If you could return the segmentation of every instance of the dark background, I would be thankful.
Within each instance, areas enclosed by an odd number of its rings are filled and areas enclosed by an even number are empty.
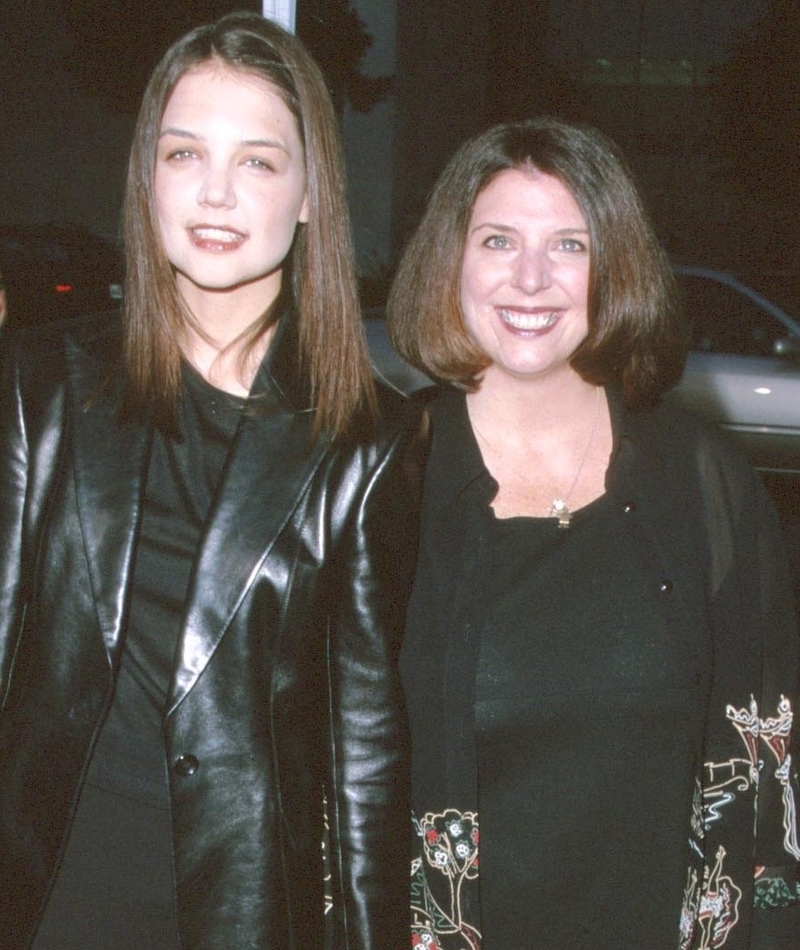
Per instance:
[[[796,0],[579,0],[403,0],[355,0],[298,0],[298,31],[324,65],[342,114],[351,169],[365,163],[363,135],[351,137],[353,114],[382,114],[381,133],[390,152],[371,162],[376,183],[387,191],[367,212],[390,236],[366,251],[367,271],[379,281],[388,275],[443,163],[465,137],[493,122],[545,111],[592,122],[620,141],[639,177],[663,241],[674,258],[730,270],[796,314],[800,313],[800,18]],[[116,233],[127,149],[135,110],[149,71],[168,43],[191,26],[232,9],[261,9],[253,0],[104,0],[1,0],[0,11],[3,39],[0,61],[0,225],[50,221],[76,222],[113,237]],[[395,46],[384,67],[370,43],[389,19]],[[364,214],[359,196],[355,217]]]

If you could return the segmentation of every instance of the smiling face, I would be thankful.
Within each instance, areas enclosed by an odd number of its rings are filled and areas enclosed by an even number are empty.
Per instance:
[[[529,379],[559,372],[573,373],[568,361],[588,333],[589,235],[586,221],[567,188],[556,178],[531,169],[511,169],[500,171],[479,194],[475,202],[468,227],[460,279],[461,306],[467,332],[493,362],[484,373],[484,382],[494,382],[506,378]]]
[[[223,295],[230,304],[230,294],[241,300],[253,318],[266,310],[280,291],[283,264],[291,246],[297,223],[307,221],[306,180],[304,154],[295,118],[275,88],[263,78],[216,63],[206,63],[184,74],[171,94],[162,119],[156,159],[154,189],[158,225],[166,254],[175,271],[179,291],[196,316],[200,316]]]

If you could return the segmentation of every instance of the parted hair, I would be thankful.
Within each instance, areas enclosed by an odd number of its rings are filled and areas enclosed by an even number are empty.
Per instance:
[[[672,272],[651,226],[631,174],[618,148],[598,130],[548,117],[539,118],[498,125],[467,141],[454,155],[436,183],[425,212],[403,255],[389,296],[387,318],[391,339],[401,355],[428,375],[474,392],[490,360],[468,334],[462,315],[459,288],[467,232],[476,197],[504,169],[528,169],[556,177],[571,194],[586,220],[590,238],[590,266],[588,300],[589,333],[570,361],[583,379],[595,384],[619,387],[631,409],[649,408],[681,377],[689,334],[676,302]]]
[[[148,418],[169,430],[174,430],[181,382],[180,330],[192,318],[181,298],[160,237],[154,198],[155,162],[161,122],[169,98],[182,75],[209,62],[267,79],[295,117],[304,150],[309,214],[308,223],[298,225],[293,245],[285,263],[281,297],[247,336],[245,350],[276,320],[285,303],[297,325],[299,364],[308,381],[316,412],[316,430],[334,435],[347,433],[358,418],[374,414],[375,394],[362,328],[345,186],[343,154],[337,120],[323,75],[299,39],[255,13],[232,13],[211,24],[195,28],[173,44],[156,67],[146,88],[135,128],[128,169],[123,214],[126,273],[123,313],[125,393],[122,414]]]

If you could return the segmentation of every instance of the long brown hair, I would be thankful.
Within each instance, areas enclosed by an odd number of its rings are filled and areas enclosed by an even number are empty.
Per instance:
[[[122,415],[151,418],[156,424],[174,432],[181,377],[180,331],[190,317],[181,298],[160,238],[154,199],[155,160],[161,121],[170,95],[184,73],[209,61],[265,78],[278,92],[296,120],[305,152],[309,222],[298,224],[293,246],[284,265],[283,288],[278,302],[264,316],[250,338],[251,345],[274,322],[285,299],[291,301],[291,318],[297,321],[300,367],[306,376],[316,413],[316,430],[335,435],[347,432],[359,417],[374,414],[375,395],[362,328],[344,180],[342,148],[336,118],[322,74],[298,38],[254,13],[235,13],[191,31],[171,46],[151,75],[137,119],[129,163],[123,213],[123,229],[127,267],[123,308],[125,392]]]
[[[681,377],[688,337],[683,317],[676,306],[672,273],[650,225],[631,174],[616,146],[596,129],[570,124],[548,117],[495,126],[465,143],[451,160],[437,182],[424,215],[403,256],[389,299],[387,318],[394,345],[405,358],[427,374],[473,391],[480,385],[480,375],[490,361],[469,336],[463,320],[460,303],[460,276],[468,226],[476,197],[501,170],[529,168],[559,178],[581,209],[590,232],[589,334],[570,360],[573,367],[589,383],[619,386],[632,409],[650,406]]]

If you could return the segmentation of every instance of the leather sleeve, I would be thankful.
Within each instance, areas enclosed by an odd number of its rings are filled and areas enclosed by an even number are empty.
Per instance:
[[[338,935],[333,944],[355,950],[406,950],[409,938],[408,882],[409,854],[409,743],[397,661],[415,563],[418,537],[418,513],[427,436],[408,429],[394,439],[376,463],[350,475],[362,485],[355,500],[351,498],[339,548],[340,583],[333,606],[329,663],[333,759],[332,800],[328,802],[333,846],[334,910]]]
[[[0,354],[0,696],[5,700],[10,671],[26,600],[23,579],[29,573],[23,570],[23,516],[25,507],[28,470],[28,444],[20,395],[19,366],[15,347],[10,346],[6,338]]]
[[[64,387],[59,382],[59,349],[43,329],[38,335],[23,333],[4,338],[0,347],[0,698],[5,702],[13,659],[36,568],[37,538],[47,511],[46,501],[59,467],[63,434]]]

